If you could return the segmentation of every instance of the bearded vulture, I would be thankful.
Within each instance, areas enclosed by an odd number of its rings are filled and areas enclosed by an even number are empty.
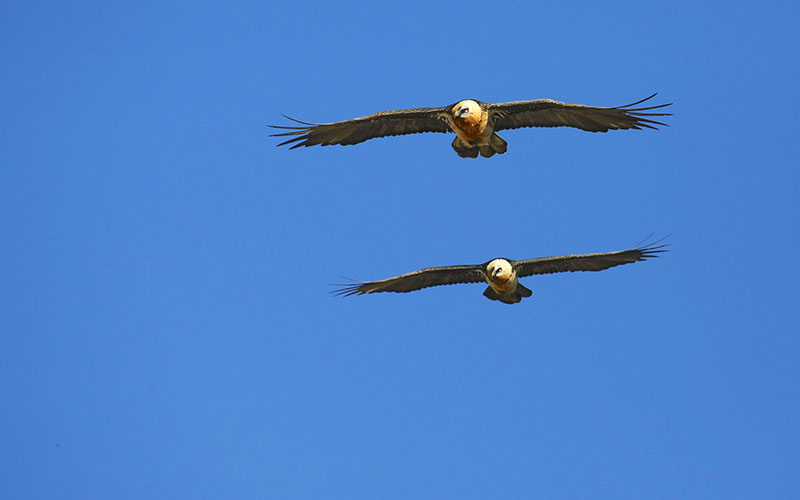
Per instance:
[[[502,258],[497,258],[479,265],[463,265],[427,268],[380,281],[355,283],[350,285],[334,285],[343,287],[332,292],[337,295],[349,296],[381,292],[410,292],[434,286],[462,283],[474,283],[485,282],[489,285],[483,293],[488,299],[510,304],[519,303],[523,298],[532,296],[532,291],[518,282],[518,278],[541,274],[582,271],[600,271],[616,266],[658,257],[659,253],[666,252],[665,248],[669,244],[659,244],[666,238],[662,238],[654,243],[627,250],[614,252],[537,258],[519,261]]]
[[[671,105],[672,103],[642,107],[634,107],[654,97],[655,94],[631,104],[617,107],[595,107],[561,102],[546,99],[492,104],[471,99],[463,100],[453,105],[437,108],[420,108],[386,111],[364,117],[327,124],[317,124],[305,122],[283,115],[283,116],[303,126],[269,126],[290,131],[270,135],[274,137],[292,137],[277,146],[294,143],[291,150],[301,146],[328,145],[354,145],[373,138],[428,132],[455,132],[456,136],[452,143],[452,147],[460,157],[477,158],[479,153],[484,157],[506,153],[508,143],[495,133],[502,130],[526,127],[572,127],[592,132],[605,132],[609,130],[646,128],[657,129],[656,125],[667,126],[651,117],[671,116],[671,113],[651,112]]]

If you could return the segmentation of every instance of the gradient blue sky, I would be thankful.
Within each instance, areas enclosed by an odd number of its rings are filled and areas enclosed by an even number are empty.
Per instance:
[[[458,3],[220,2],[141,2],[133,4],[90,2],[5,2],[0,8],[0,63],[3,69],[0,280],[0,497],[10,499],[207,498],[300,499],[519,498],[794,499],[800,489],[800,333],[797,326],[798,272],[798,5],[794,2]],[[659,102],[674,102],[668,129],[595,134],[565,129],[508,131],[509,154],[486,160],[459,159],[450,148],[451,136],[431,134],[376,140],[352,147],[278,148],[266,124],[286,124],[280,113],[315,122],[337,121],[387,109],[444,105],[470,97],[492,102],[541,98],[604,106],[630,103],[654,92]],[[429,266],[625,249],[651,233],[670,234],[671,252],[658,259],[606,271],[528,278],[534,296],[513,307],[485,300],[480,284],[434,288],[411,294],[332,298],[328,284],[347,276],[372,281]]]

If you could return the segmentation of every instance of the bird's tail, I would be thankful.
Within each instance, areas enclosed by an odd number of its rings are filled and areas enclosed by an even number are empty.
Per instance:
[[[504,154],[507,150],[507,142],[495,133],[491,134],[488,144],[479,145],[475,146],[470,144],[464,143],[460,138],[456,137],[452,143],[452,147],[460,157],[469,158],[477,158],[479,153],[482,156],[487,158],[491,157],[495,154]]]
[[[500,154],[506,153],[507,149],[507,142],[495,133],[490,136],[489,144],[480,146],[480,152],[482,156],[487,158],[492,157],[495,153]]]
[[[486,289],[483,294],[485,296],[491,300],[496,300],[508,304],[514,304],[520,302],[523,298],[532,297],[532,291],[518,282],[515,292],[508,294],[499,294],[489,286]]]
[[[502,154],[506,153],[507,149],[507,142],[498,135],[496,133],[492,133],[492,135],[490,138],[490,144],[496,154]]]
[[[472,146],[463,142],[459,137],[455,137],[452,143],[452,147],[459,156],[463,158],[477,158],[479,153],[479,148],[476,146]]]
[[[457,137],[453,141],[453,147],[461,158],[477,158],[479,153],[485,158],[491,158],[495,153],[502,154],[508,150],[508,143],[500,136],[493,132],[489,139],[489,143],[476,146],[466,143]]]
[[[533,296],[532,295],[532,291],[523,285],[519,283],[518,282],[517,287],[515,293],[519,294],[520,296],[525,298]]]

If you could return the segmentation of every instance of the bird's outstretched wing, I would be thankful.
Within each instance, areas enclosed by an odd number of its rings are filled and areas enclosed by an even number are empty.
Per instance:
[[[512,264],[516,270],[519,277],[523,277],[538,274],[546,274],[564,272],[587,271],[601,271],[612,267],[657,257],[659,253],[666,252],[665,248],[670,244],[661,244],[665,237],[651,244],[627,250],[615,252],[538,258],[520,261],[514,261]]]
[[[277,146],[294,143],[291,149],[302,146],[327,145],[354,145],[373,138],[428,132],[436,132],[445,133],[451,130],[446,121],[448,108],[421,108],[386,111],[364,117],[338,122],[326,124],[316,124],[305,122],[283,115],[283,116],[303,126],[283,126],[269,125],[273,128],[290,130],[291,131],[270,135],[274,137],[286,137],[295,136],[283,142]]]
[[[336,285],[341,287],[332,293],[345,296],[382,292],[410,292],[433,286],[446,285],[461,283],[472,283],[485,281],[485,276],[482,271],[480,265],[461,265],[459,266],[436,267],[428,268],[379,281],[358,283],[347,285]]]
[[[667,126],[666,124],[652,119],[652,117],[671,116],[671,113],[653,112],[651,111],[669,106],[673,103],[638,108],[634,107],[654,97],[656,93],[644,99],[624,106],[614,107],[596,107],[560,102],[548,99],[490,104],[489,108],[490,118],[493,122],[495,131],[525,127],[573,127],[592,132],[605,132],[609,130],[650,128],[655,129],[659,126]]]

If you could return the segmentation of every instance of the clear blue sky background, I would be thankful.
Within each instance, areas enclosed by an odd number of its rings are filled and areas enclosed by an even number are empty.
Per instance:
[[[3,106],[0,182],[0,310],[0,497],[9,499],[164,498],[386,499],[587,498],[795,498],[800,487],[800,333],[798,329],[798,13],[797,3],[637,2],[403,3],[259,2],[5,2],[0,9]],[[668,129],[595,134],[565,129],[507,131],[508,154],[490,159],[462,160],[450,149],[451,136],[428,134],[370,141],[355,147],[278,148],[266,124],[286,124],[280,113],[315,122],[337,121],[387,109],[445,105],[469,97],[491,102],[541,98],[604,106],[627,104],[653,93],[673,105]],[[480,285],[440,287],[411,294],[332,298],[328,284],[345,276],[372,281],[429,266],[626,249],[651,233],[670,234],[671,252],[658,259],[606,271],[527,278],[535,296],[513,306],[487,301]]]

